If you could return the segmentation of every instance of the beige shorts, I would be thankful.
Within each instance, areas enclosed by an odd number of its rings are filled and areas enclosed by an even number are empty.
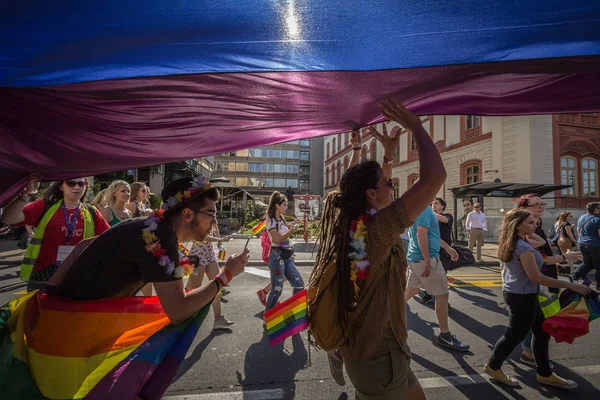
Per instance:
[[[444,295],[449,293],[447,278],[447,276],[440,258],[432,258],[430,261],[431,268],[429,277],[422,277],[425,267],[424,261],[416,262],[409,262],[409,269],[408,288],[422,288],[426,290],[429,295]]]

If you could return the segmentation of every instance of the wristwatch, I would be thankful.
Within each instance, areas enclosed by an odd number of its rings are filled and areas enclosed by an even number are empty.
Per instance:
[[[383,163],[387,164],[391,164],[393,163],[393,159],[387,159],[384,155],[383,157]]]

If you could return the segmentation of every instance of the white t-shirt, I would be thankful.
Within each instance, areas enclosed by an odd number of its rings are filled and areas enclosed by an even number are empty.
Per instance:
[[[269,233],[270,241],[271,239],[271,247],[275,247],[290,248],[291,244],[289,239],[278,244],[274,243],[271,233],[272,230],[277,229],[279,235],[285,235],[289,230],[285,223],[282,220],[278,221],[273,218],[268,218],[266,224],[266,228]]]

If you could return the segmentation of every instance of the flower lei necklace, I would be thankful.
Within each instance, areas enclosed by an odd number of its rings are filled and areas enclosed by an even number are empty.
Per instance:
[[[351,251],[348,256],[350,260],[350,279],[356,284],[357,279],[365,281],[369,278],[369,273],[368,268],[370,264],[366,247],[367,225],[371,217],[378,212],[374,209],[370,209],[368,213],[361,214],[358,219],[352,221],[350,228],[350,244]]]
[[[173,196],[169,197],[159,210],[153,212],[145,221],[146,228],[142,229],[142,237],[144,241],[146,250],[159,259],[158,264],[166,268],[167,274],[173,274],[177,278],[182,278],[193,273],[194,267],[190,264],[186,254],[180,258],[179,266],[175,267],[174,263],[166,254],[166,249],[161,248],[160,241],[154,232],[158,229],[158,225],[164,218],[164,212],[198,193],[209,189],[212,185],[204,176],[200,176],[193,181],[192,187],[182,192],[180,191]]]

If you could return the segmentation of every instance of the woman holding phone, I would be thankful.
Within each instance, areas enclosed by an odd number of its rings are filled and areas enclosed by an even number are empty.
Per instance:
[[[189,259],[196,258],[198,262],[194,271],[189,277],[187,287],[188,290],[192,290],[202,286],[204,274],[211,280],[215,278],[220,272],[215,256],[213,243],[217,242],[219,246],[223,242],[227,242],[231,240],[232,236],[219,237],[218,228],[215,227],[215,231],[212,232],[218,236],[207,236],[203,242],[193,242],[187,255]],[[218,330],[227,329],[235,323],[230,321],[222,314],[221,303],[221,293],[215,297],[212,303],[214,318],[213,330]]]

